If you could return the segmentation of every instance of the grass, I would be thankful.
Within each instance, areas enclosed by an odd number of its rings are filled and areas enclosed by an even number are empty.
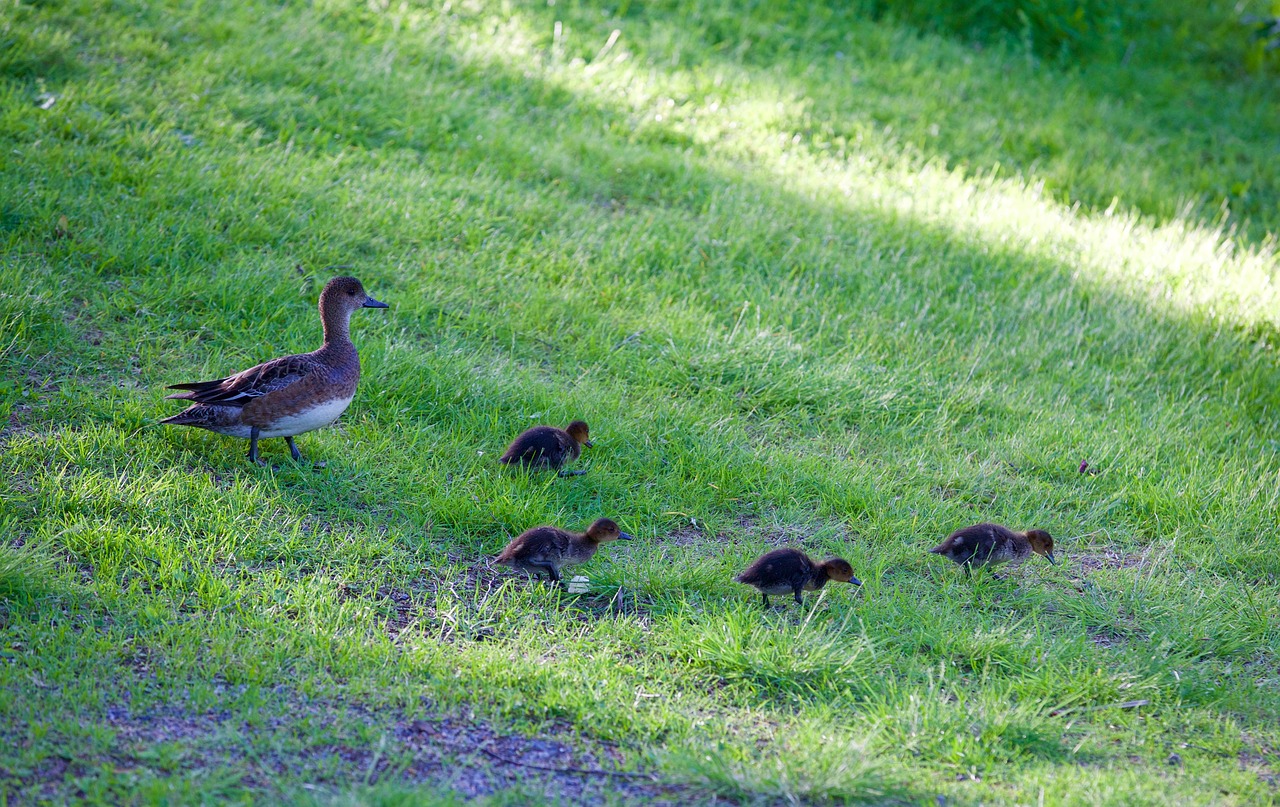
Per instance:
[[[1272,535],[1280,512],[1280,279],[1274,247],[1280,216],[1274,76],[1203,63],[1146,39],[1128,53],[1068,62],[821,8],[787,15],[766,4],[456,4],[147,4],[126,1],[11,4],[0,15],[0,415],[0,529],[0,789],[11,802],[285,801],[322,804],[556,800],[970,803],[1263,803],[1277,801],[1280,571]],[[318,343],[315,297],[342,264],[392,309],[356,313],[363,385],[338,425],[298,441],[316,467],[292,465],[279,440],[265,443],[266,469],[248,466],[243,442],[160,426],[163,384],[218,375]],[[492,570],[483,561],[525,527],[610,516],[639,540],[607,547],[585,567],[593,592],[580,597]],[[983,518],[1052,531],[1064,562],[971,581],[924,551],[953,528]],[[764,549],[785,544],[846,556],[863,582],[769,614],[731,577]],[[593,426],[579,479],[504,472],[493,460],[521,427],[579,417]],[[643,773],[633,778],[571,775],[570,767]],[[504,764],[479,749],[562,772]]]

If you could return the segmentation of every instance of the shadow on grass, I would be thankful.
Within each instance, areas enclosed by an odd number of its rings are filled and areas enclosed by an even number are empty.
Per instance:
[[[620,238],[644,221],[671,211],[691,224],[682,231],[692,243],[647,244],[644,251],[618,260],[584,244],[589,260],[609,265],[613,277],[647,288],[684,295],[680,303],[713,318],[724,303],[698,287],[702,274],[752,295],[790,289],[789,304],[854,311],[853,328],[871,341],[910,323],[914,341],[940,350],[950,361],[917,368],[929,378],[907,401],[855,402],[839,400],[839,390],[813,391],[804,379],[825,369],[798,362],[754,370],[703,349],[647,354],[650,362],[670,362],[673,392],[726,391],[740,401],[743,413],[766,417],[803,409],[850,428],[877,418],[909,418],[952,401],[961,428],[1035,416],[1034,409],[1011,408],[1008,396],[956,402],[964,386],[1011,387],[1032,376],[1036,385],[1026,393],[1039,406],[1101,416],[1108,396],[1144,397],[1154,408],[1181,407],[1190,415],[1239,411],[1261,430],[1274,429],[1280,377],[1273,355],[1258,341],[1280,342],[1280,336],[1265,321],[1224,328],[1220,316],[1174,309],[1086,272],[1056,254],[995,238],[978,238],[922,216],[854,196],[834,204],[777,185],[778,177],[719,159],[673,129],[649,123],[637,135],[629,111],[612,108],[535,77],[461,59],[447,48],[425,47],[411,58],[467,83],[472,96],[453,101],[447,123],[424,117],[401,129],[386,130],[360,105],[359,94],[383,92],[398,105],[412,105],[414,82],[354,84],[325,102],[294,108],[271,101],[302,90],[287,73],[259,100],[231,98],[229,106],[271,138],[322,151],[356,147],[394,154],[449,151],[457,177],[497,164],[513,167],[504,181],[512,206],[550,196],[613,213]],[[780,224],[749,253],[734,243],[733,212],[720,209],[728,197],[777,200]],[[849,262],[834,266],[808,247],[833,241],[848,245]],[[997,356],[1007,371],[993,375],[982,370],[982,353]],[[807,336],[819,312],[806,311],[796,330]],[[964,380],[942,369],[946,364],[976,367]],[[946,254],[946,269],[924,265],[931,254]],[[496,338],[490,346],[495,354],[507,351]],[[776,383],[779,371],[792,383]]]
[[[266,692],[246,692],[246,688],[220,684],[223,694],[214,708],[178,694],[160,706],[141,696],[114,700],[81,716],[75,727],[49,727],[33,741],[0,729],[0,737],[41,749],[52,739],[62,751],[77,749],[78,754],[52,754],[34,762],[9,758],[1,781],[15,792],[55,799],[86,783],[126,793],[141,783],[151,791],[192,797],[190,791],[242,799],[266,793],[295,799],[307,793],[329,795],[319,803],[331,804],[334,796],[362,791],[415,793],[414,804],[426,797],[504,803],[556,802],[593,803],[673,803],[707,798],[698,788],[664,782],[650,770],[622,769],[628,759],[614,744],[589,741],[558,720],[534,737],[503,731],[488,722],[461,715],[442,715],[428,702],[403,707],[332,701],[299,693],[282,684]],[[147,684],[133,681],[135,691],[143,691]]]
[[[1225,225],[1240,238],[1259,243],[1280,232],[1280,169],[1271,157],[1280,135],[1280,118],[1272,114],[1276,84],[1270,76],[1218,75],[1209,67],[1162,50],[1184,33],[1134,40],[1127,57],[1082,64],[1044,63],[1002,48],[977,49],[961,41],[867,19],[855,4],[834,7],[710,2],[695,3],[624,3],[620,15],[580,3],[521,3],[533,39],[547,52],[591,61],[615,28],[623,44],[654,69],[685,78],[691,88],[681,104],[718,94],[693,76],[700,71],[717,77],[714,84],[761,86],[799,104],[804,110],[782,124],[816,148],[831,148],[834,143],[936,159],[979,175],[1012,173],[1046,185],[1047,192],[1067,206],[1080,202],[1087,209],[1132,208],[1162,223],[1186,217],[1210,229]],[[1167,27],[1177,29],[1176,12],[1170,11]]]

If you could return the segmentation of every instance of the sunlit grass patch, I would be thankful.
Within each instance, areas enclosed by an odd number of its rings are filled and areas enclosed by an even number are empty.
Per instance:
[[[871,671],[876,663],[874,650],[865,634],[858,631],[855,615],[851,613],[839,618],[824,613],[818,620],[824,597],[812,597],[808,613],[801,616],[765,612],[755,606],[755,599],[719,613],[713,618],[691,614],[676,615],[654,628],[671,658],[706,674],[714,684],[730,686],[749,699],[783,695],[805,700],[835,693],[850,694],[871,688]]]
[[[36,599],[48,593],[51,587],[50,578],[54,571],[54,561],[31,546],[17,547],[0,545],[0,600],[5,608],[28,606]]]
[[[903,786],[889,782],[870,750],[870,738],[854,739],[832,727],[839,724],[839,715],[829,715],[825,720],[809,720],[774,729],[773,736],[759,748],[747,754],[736,755],[732,748],[715,746],[678,752],[668,757],[668,764],[685,775],[704,783],[716,792],[734,799],[772,798],[791,803],[835,801],[880,803],[902,796]]]

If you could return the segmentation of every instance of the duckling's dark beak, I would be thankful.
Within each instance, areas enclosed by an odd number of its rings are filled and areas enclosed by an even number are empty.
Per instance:
[[[861,586],[862,582],[856,577],[851,577],[849,583],[856,586]]]
[[[583,443],[587,447],[593,447],[594,445],[593,441],[589,440],[588,440]]]
[[[387,304],[379,301],[371,297],[367,297],[362,307],[385,309],[390,307]]]
[[[1046,557],[1052,565],[1057,565],[1056,559],[1055,559],[1052,551],[1046,553]]]
[[[621,533],[620,531],[619,535],[619,539],[629,541],[633,540],[633,536],[626,533]]]

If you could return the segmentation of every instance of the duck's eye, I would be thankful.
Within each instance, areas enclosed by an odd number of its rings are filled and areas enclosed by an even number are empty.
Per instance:
[[[349,290],[348,293],[349,296],[355,296],[355,294],[354,290]]]

